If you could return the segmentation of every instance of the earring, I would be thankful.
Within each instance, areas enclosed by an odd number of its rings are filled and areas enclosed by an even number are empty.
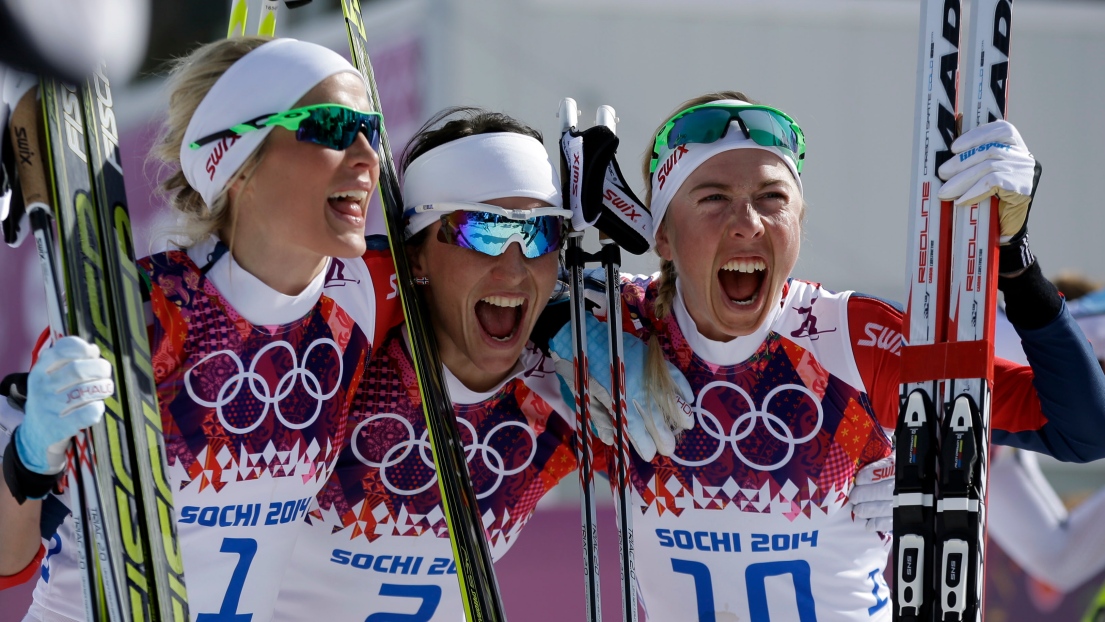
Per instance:
[[[416,277],[412,279],[414,285],[426,285],[430,283],[428,277]]]

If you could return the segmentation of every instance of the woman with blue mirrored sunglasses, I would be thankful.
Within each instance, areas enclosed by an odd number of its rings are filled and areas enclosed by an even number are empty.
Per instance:
[[[575,414],[562,397],[553,363],[529,340],[537,320],[554,290],[569,211],[561,207],[560,182],[537,131],[510,117],[477,109],[450,109],[432,118],[413,139],[402,165],[407,247],[416,284],[428,307],[473,482],[493,556],[498,559],[511,546],[539,499],[563,477],[574,474],[575,460],[571,441]],[[389,332],[366,372],[362,404],[348,421],[349,446],[326,488],[337,495],[320,500],[324,516],[297,545],[278,607],[282,621],[313,618],[323,602],[336,619],[382,618],[405,611],[402,599],[362,597],[385,593],[392,575],[364,572],[351,564],[335,564],[331,559],[335,547],[348,552],[352,559],[419,558],[452,561],[452,551],[444,530],[435,467],[429,457],[427,435],[402,325]],[[436,595],[428,620],[464,617],[455,573],[428,571],[419,575],[421,588]],[[332,508],[359,507],[378,527],[359,534]],[[408,516],[422,516],[412,530],[399,527]]]

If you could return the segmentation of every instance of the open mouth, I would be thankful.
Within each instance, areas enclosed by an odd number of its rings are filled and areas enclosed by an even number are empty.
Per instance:
[[[327,200],[330,207],[343,219],[355,225],[361,225],[364,221],[365,211],[364,207],[368,196],[368,192],[364,190],[348,190],[335,193],[329,196]]]
[[[517,335],[524,316],[526,299],[522,296],[491,295],[483,298],[475,304],[475,312],[477,320],[482,330],[494,341],[504,343],[512,341]]]
[[[763,286],[766,280],[767,272],[766,264],[762,259],[756,258],[740,259],[730,259],[718,272],[718,278],[722,291],[734,305],[751,307],[759,300]]]

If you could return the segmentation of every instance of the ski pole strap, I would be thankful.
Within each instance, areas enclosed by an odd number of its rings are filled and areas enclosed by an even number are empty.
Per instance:
[[[64,471],[51,475],[45,475],[32,471],[25,466],[17,450],[15,440],[19,428],[17,427],[4,453],[3,460],[3,469],[4,479],[10,492],[20,506],[27,500],[40,500],[46,497],[56,486]]]
[[[648,251],[653,243],[651,214],[630,188],[616,160],[619,138],[606,126],[598,125],[581,132],[573,129],[563,133],[561,141],[561,151],[567,166],[568,205],[573,213],[572,220],[573,228],[578,231],[594,225],[628,252],[638,255]]]

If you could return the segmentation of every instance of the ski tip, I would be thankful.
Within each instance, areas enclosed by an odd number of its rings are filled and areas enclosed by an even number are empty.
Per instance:
[[[231,11],[227,35],[227,39],[245,35],[248,12],[248,0],[237,0]]]
[[[275,37],[276,21],[276,12],[272,11],[267,13],[261,21],[258,30],[258,34],[262,36]]]

